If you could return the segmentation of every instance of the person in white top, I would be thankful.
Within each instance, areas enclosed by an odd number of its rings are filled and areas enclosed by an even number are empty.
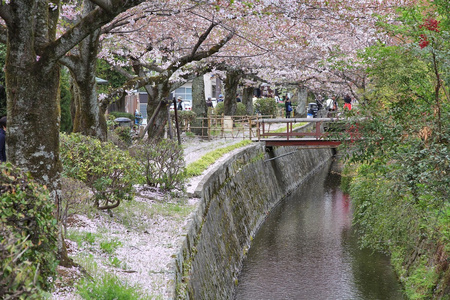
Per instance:
[[[329,111],[333,110],[334,104],[334,100],[332,98],[328,98],[325,103],[325,108]]]

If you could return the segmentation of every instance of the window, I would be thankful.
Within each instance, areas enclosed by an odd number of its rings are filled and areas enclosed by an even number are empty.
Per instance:
[[[183,100],[190,100],[188,101],[192,102],[192,88],[181,87],[181,88],[176,89],[174,92],[174,97],[176,97],[181,96]]]
[[[140,105],[139,110],[143,118],[143,119],[147,119],[147,103],[140,103]]]

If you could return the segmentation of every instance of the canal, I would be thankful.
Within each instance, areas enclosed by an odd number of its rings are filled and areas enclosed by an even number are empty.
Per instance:
[[[386,256],[367,250],[361,250],[358,246],[356,233],[352,228],[352,212],[349,198],[340,189],[340,176],[331,171],[331,164],[308,180],[271,212],[253,240],[239,277],[235,296],[236,300],[292,299],[323,300],[378,299],[383,300],[403,298],[400,286]]]

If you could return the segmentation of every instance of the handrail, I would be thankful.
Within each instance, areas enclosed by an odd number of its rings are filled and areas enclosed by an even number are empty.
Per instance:
[[[258,119],[258,122],[265,123],[288,123],[307,122],[332,122],[346,120],[342,118],[277,118],[275,119]]]

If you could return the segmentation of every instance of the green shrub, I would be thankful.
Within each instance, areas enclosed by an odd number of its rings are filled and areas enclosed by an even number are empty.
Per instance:
[[[63,173],[65,176],[81,180],[89,187],[94,196],[93,203],[96,208],[101,209],[111,209],[119,206],[122,200],[130,200],[133,196],[133,184],[138,183],[141,178],[139,164],[131,157],[127,151],[122,151],[110,142],[101,142],[95,138],[84,136],[80,134],[72,134],[70,135],[62,134],[60,143],[61,151],[61,159],[63,166]]]
[[[197,116],[195,112],[194,111],[190,111],[184,110],[182,111],[177,111],[178,121],[180,126],[183,127],[187,127],[195,120]],[[172,122],[175,122],[175,112],[173,111],[170,112],[171,116]]]
[[[123,117],[131,119],[131,120],[133,124],[135,119],[134,114],[123,112],[115,111],[111,111],[113,112],[109,112],[109,116],[110,115],[114,116],[114,120],[116,118]]]
[[[243,103],[239,102],[237,104],[236,111],[235,115],[240,116],[248,115],[247,114],[246,107]]]
[[[143,166],[147,184],[151,186],[158,187],[165,190],[177,189],[182,190],[184,189],[184,183],[186,179],[185,166],[182,147],[176,142],[171,140],[164,139],[160,141],[139,141],[131,150],[133,155]]]
[[[214,108],[214,111],[216,115],[222,115],[224,112],[224,102],[218,102]]]
[[[262,115],[276,115],[277,113],[277,104],[274,98],[260,98],[254,103],[255,108],[255,112],[257,112],[261,114]]]
[[[22,172],[9,164],[0,164],[0,251],[0,299],[29,299],[40,298],[41,290],[49,290],[52,285],[50,278],[54,277],[57,264],[57,222],[53,215],[55,207],[47,190],[34,182],[29,175]]]
[[[125,145],[129,146],[133,143],[132,142],[131,128],[126,126],[119,126],[115,128],[114,132],[118,135],[119,139],[125,143]]]
[[[240,102],[237,104],[235,115],[241,115],[239,116],[246,115],[247,113],[246,108],[244,104]],[[215,106],[214,111],[216,115],[222,115],[224,112],[224,102],[220,102]]]

